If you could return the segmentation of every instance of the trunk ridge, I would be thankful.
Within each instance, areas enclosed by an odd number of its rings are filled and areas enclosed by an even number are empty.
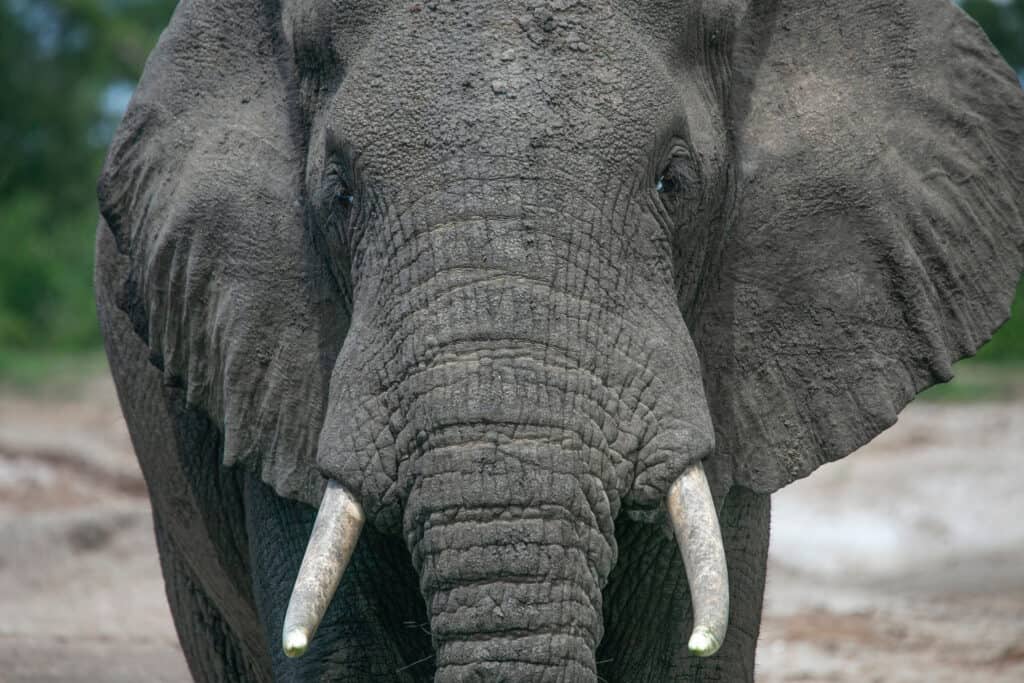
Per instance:
[[[463,488],[450,486],[451,478],[436,474],[417,481],[408,500],[406,522],[418,521],[407,535],[428,608],[437,656],[437,681],[559,681],[594,680],[596,673],[595,650],[603,634],[601,591],[613,563],[614,541],[600,530],[591,503],[576,476],[533,470],[526,472],[487,473],[493,491],[502,491],[506,506],[463,507]],[[571,459],[556,444],[548,444],[546,458]],[[480,455],[462,454],[479,463]]]

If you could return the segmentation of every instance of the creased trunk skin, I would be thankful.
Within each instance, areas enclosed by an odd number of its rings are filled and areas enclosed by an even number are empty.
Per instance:
[[[592,506],[575,475],[553,468],[518,470],[512,463],[522,460],[566,461],[559,443],[543,442],[509,442],[497,447],[468,442],[424,454],[426,473],[418,481],[409,500],[406,519],[411,525],[408,535],[427,604],[437,656],[437,681],[594,681],[596,676],[595,649],[602,636],[601,591],[613,563],[614,543],[599,527],[610,523],[610,517],[599,523]],[[496,466],[501,472],[468,471],[465,465],[472,462]]]
[[[608,403],[587,373],[567,363],[546,365],[532,353],[491,351],[489,362],[479,363],[480,354],[439,353],[436,361],[406,381],[409,429],[418,435],[403,468],[408,491],[401,524],[427,606],[436,653],[437,681],[596,681],[595,650],[603,632],[601,593],[615,560],[614,520],[626,478],[617,475],[612,450],[600,427]]]
[[[404,535],[425,598],[435,649],[438,681],[596,681],[595,650],[603,635],[601,591],[616,560],[614,519],[624,505],[630,513],[656,513],[675,477],[714,448],[697,358],[676,303],[670,273],[657,272],[658,254],[636,254],[626,239],[595,240],[597,219],[582,220],[583,209],[550,215],[521,198],[531,196],[519,183],[497,183],[486,195],[511,198],[505,209],[465,206],[457,219],[437,218],[444,207],[417,206],[422,218],[409,217],[404,238],[387,244],[379,232],[367,234],[366,253],[395,251],[389,259],[356,259],[353,324],[336,366],[317,460],[325,473],[354,493],[376,530]],[[462,204],[478,196],[458,188]],[[370,263],[389,264],[378,271],[368,269]]]

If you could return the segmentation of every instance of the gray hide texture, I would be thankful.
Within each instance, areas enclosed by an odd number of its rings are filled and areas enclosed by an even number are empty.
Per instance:
[[[735,86],[730,107],[739,175],[735,224],[726,227],[720,259],[702,278],[703,302],[687,314],[703,365],[720,453],[730,458],[734,481],[767,493],[860,446],[889,425],[917,391],[950,378],[950,363],[975,351],[1005,319],[1021,263],[1024,188],[1024,104],[1014,75],[971,21],[945,1],[892,2],[762,2],[747,11],[734,52]],[[347,299],[331,289],[323,264],[313,258],[301,215],[305,121],[298,109],[298,81],[281,36],[275,3],[226,2],[210,7],[185,1],[154,53],[111,151],[100,185],[101,209],[132,269],[119,300],[170,383],[185,387],[190,402],[205,409],[225,431],[224,463],[252,467],[282,495],[316,503],[322,484],[313,464],[329,373],[348,324]],[[354,3],[352,32],[366,31],[378,9],[375,3]]]
[[[163,370],[167,384],[184,388],[188,403],[204,409],[223,431],[225,465],[241,463],[260,473],[281,494],[316,504],[324,485],[314,460],[330,370],[349,322],[342,298],[332,295],[325,264],[312,258],[311,239],[304,229],[302,178],[306,142],[298,120],[296,77],[282,51],[274,3],[233,0],[214,3],[182,2],[146,66],[145,73],[113,143],[99,186],[101,209],[122,253],[130,256],[130,269],[118,302],[152,352],[152,362]]]
[[[697,332],[721,452],[731,455],[736,483],[769,493],[856,449],[895,422],[897,414],[918,391],[951,378],[951,363],[975,352],[1005,320],[1021,270],[1024,242],[1024,101],[1017,79],[974,23],[948,2],[770,2],[757,5],[744,22],[750,40],[737,53],[738,93],[734,100],[740,173],[738,214]]]
[[[393,663],[418,660],[429,634],[401,635],[408,609],[428,620],[435,656],[406,678],[465,679],[584,680],[691,676],[706,681],[751,678],[767,549],[768,494],[865,443],[890,424],[916,392],[951,377],[951,363],[974,352],[1006,318],[1024,258],[1024,97],[1015,76],[972,22],[947,0],[884,2],[700,0],[404,2],[367,0],[182,0],[151,58],[108,156],[99,185],[101,215],[97,268],[101,314],[121,399],[162,401],[161,419],[200,437],[159,444],[141,418],[129,422],[166,536],[165,567],[191,566],[175,619],[204,592],[240,642],[237,668],[271,676],[253,613],[273,640],[304,541],[289,536],[305,528],[328,475],[343,483],[367,509],[368,531],[341,591],[392,604],[365,638],[378,612],[336,600],[332,655],[296,664],[274,655],[273,673],[338,672],[363,658],[389,675]],[[673,478],[702,458],[720,507],[734,598],[730,636],[717,659],[694,661],[683,648],[690,605],[675,545],[652,526]],[[130,364],[142,340],[166,396],[152,397],[155,371]],[[160,488],[200,491],[190,503]],[[401,591],[380,588],[392,570]]]

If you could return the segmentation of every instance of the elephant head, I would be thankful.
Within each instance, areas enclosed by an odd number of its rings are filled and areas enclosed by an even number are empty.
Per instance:
[[[118,301],[165,377],[223,431],[223,464],[249,468],[284,497],[322,506],[290,610],[286,647],[301,651],[331,595],[362,522],[405,539],[426,600],[440,681],[476,674],[530,680],[592,678],[602,630],[601,589],[616,561],[616,516],[672,521],[685,556],[697,613],[694,651],[711,652],[725,629],[722,554],[710,490],[718,502],[732,485],[769,493],[858,447],[890,425],[915,392],[951,377],[950,363],[975,351],[1007,316],[1024,249],[1024,98],[1015,77],[972,23],[945,0],[882,3],[691,1],[409,2],[309,0],[183,0],[152,57],[108,157],[99,188],[103,217],[130,266]]]

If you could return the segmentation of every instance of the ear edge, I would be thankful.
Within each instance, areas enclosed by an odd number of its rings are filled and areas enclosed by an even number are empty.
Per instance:
[[[951,200],[954,229],[966,231],[965,241],[939,239],[934,243],[956,252],[965,243],[981,264],[957,264],[957,252],[948,258],[949,282],[937,282],[925,277],[920,283],[925,309],[907,323],[916,340],[897,350],[878,345],[885,336],[862,338],[870,352],[861,359],[872,379],[852,378],[836,389],[847,397],[812,392],[805,386],[787,387],[804,381],[793,365],[778,366],[777,359],[763,357],[760,363],[717,362],[713,343],[729,343],[729,335],[714,337],[727,323],[712,319],[704,342],[714,389],[709,387],[723,457],[732,458],[735,482],[762,493],[771,492],[860,447],[895,422],[899,411],[920,391],[952,377],[952,363],[977,351],[1007,318],[1024,259],[1024,164],[1013,165],[1014,150],[1024,149],[1024,103],[1017,80],[973,23],[965,20],[955,8],[896,2],[904,16],[918,11],[938,13],[918,23],[955,27],[953,42],[961,42],[982,65],[982,76],[973,80],[943,76],[971,112],[980,112],[974,122],[982,139],[964,142],[972,159],[959,179],[980,183],[966,201]],[[776,37],[746,43],[737,85],[750,84],[750,103],[736,102],[732,110],[742,115],[760,105],[762,115],[774,105],[756,102],[756,90],[778,76],[761,73],[779,63],[791,67],[790,58],[769,55]],[[939,211],[913,209],[913,202],[893,208],[904,230],[926,228]],[[786,1],[762,3],[759,21],[769,21],[778,30],[800,31],[799,26],[787,21]],[[904,255],[916,259],[927,275],[931,253],[916,249],[927,242],[923,233],[910,237]],[[766,372],[779,395],[747,387],[752,372]],[[731,306],[750,302],[744,299],[719,308],[714,314],[725,320],[733,315]],[[926,76],[934,79],[937,72],[959,73],[942,60]],[[936,98],[944,104],[950,101],[944,85],[936,85]],[[931,35],[919,41],[932,49],[944,38]],[[857,413],[847,424],[836,425],[836,414]],[[972,225],[986,232],[981,245],[971,235]],[[755,446],[740,442],[740,433],[759,437]],[[738,125],[737,139],[741,138],[745,121]],[[975,97],[970,86],[983,84]],[[931,170],[927,164],[921,170],[921,179]],[[942,191],[932,182],[928,192]],[[915,65],[901,67],[913,74]],[[958,283],[966,283],[967,289],[956,289]],[[939,115],[955,117],[955,110]],[[801,396],[791,407],[787,401]],[[1007,177],[998,178],[1000,167]]]
[[[327,377],[321,377],[322,327],[308,292],[297,292],[288,303],[294,318],[280,329],[264,323],[272,318],[246,290],[265,285],[283,289],[299,283],[295,273],[279,279],[264,256],[299,253],[302,230],[289,230],[293,200],[273,201],[281,193],[282,169],[296,161],[280,149],[292,136],[288,123],[276,120],[266,134],[270,144],[258,149],[246,144],[252,159],[240,161],[239,173],[262,167],[268,178],[250,177],[252,186],[268,183],[264,199],[278,205],[268,212],[253,213],[245,224],[248,239],[264,246],[246,262],[248,281],[232,285],[222,271],[205,291],[199,274],[183,275],[177,270],[199,264],[208,271],[209,259],[192,259],[188,252],[221,239],[200,227],[179,224],[198,190],[189,169],[224,151],[222,143],[220,107],[227,106],[255,133],[267,117],[285,116],[275,84],[263,77],[257,90],[246,90],[243,105],[232,98],[242,97],[238,88],[216,88],[219,63],[190,58],[189,46],[198,30],[204,38],[233,26],[222,19],[231,8],[194,2],[181,4],[147,65],[144,77],[115,136],[96,187],[103,231],[108,229],[118,253],[127,258],[113,296],[115,306],[127,316],[135,333],[150,349],[150,362],[162,372],[165,385],[182,389],[188,405],[203,411],[220,428],[224,447],[222,464],[245,466],[281,495],[316,505],[324,484],[314,459]],[[194,303],[224,310],[217,312],[182,303],[172,311],[166,310],[169,289],[180,281],[195,287]],[[245,363],[265,357],[271,365],[247,373]],[[245,329],[218,329],[221,322],[242,322]],[[309,332],[304,336],[291,329],[297,324]],[[237,70],[238,45],[234,46],[233,68]],[[278,66],[270,65],[260,73],[276,73]],[[237,377],[254,380],[239,388]],[[279,292],[273,296],[279,303],[287,296]],[[254,17],[264,10],[245,9]]]

